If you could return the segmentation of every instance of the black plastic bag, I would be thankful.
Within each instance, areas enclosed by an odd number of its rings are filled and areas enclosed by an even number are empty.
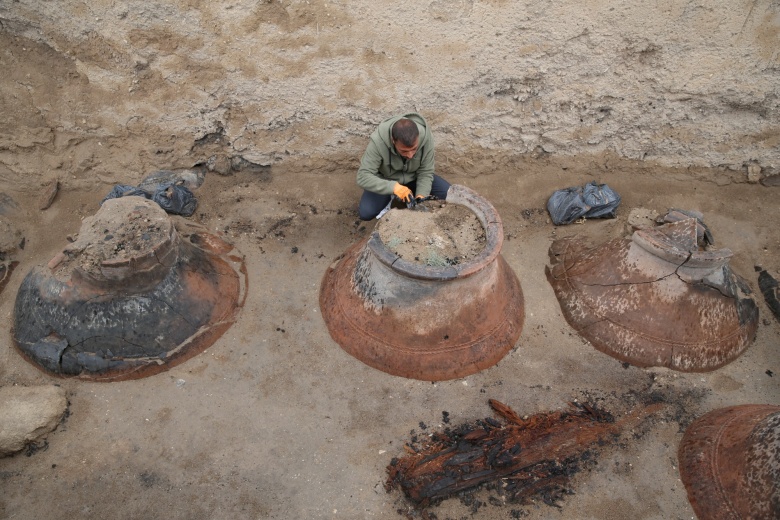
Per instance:
[[[128,196],[139,196],[148,199],[150,198],[150,194],[140,188],[134,186],[124,185],[115,185],[113,189],[109,193],[101,202],[100,205],[102,205],[106,200]]]
[[[142,189],[138,187],[126,185],[115,185],[111,192],[100,202],[101,206],[106,200],[128,196],[140,196],[153,201],[168,213],[185,216],[190,216],[194,213],[197,206],[197,200],[192,191],[180,184],[170,182],[148,187],[147,189]]]
[[[581,218],[614,218],[621,199],[619,195],[605,184],[598,184],[594,181],[580,187],[571,187],[554,192],[547,202],[547,209],[555,225],[569,224]]]
[[[585,204],[582,195],[582,188],[578,187],[571,187],[554,192],[548,201],[547,208],[552,220],[555,225],[568,224],[582,217],[588,211],[589,206]]]
[[[585,213],[585,218],[615,218],[618,207],[621,201],[620,196],[605,184],[598,184],[594,181],[585,185],[583,189],[583,198],[585,202],[591,208]]]
[[[186,216],[190,216],[194,213],[197,206],[197,200],[194,195],[189,189],[182,185],[170,183],[158,185],[150,199],[155,202],[163,208],[168,213]]]

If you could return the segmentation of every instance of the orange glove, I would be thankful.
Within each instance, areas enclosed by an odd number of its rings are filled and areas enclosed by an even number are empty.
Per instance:
[[[396,183],[393,189],[393,193],[402,201],[406,202],[411,199],[412,195],[412,191],[407,187],[400,184],[401,183]]]

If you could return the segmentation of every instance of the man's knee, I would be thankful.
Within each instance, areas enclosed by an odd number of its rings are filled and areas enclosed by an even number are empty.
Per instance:
[[[364,194],[361,198],[358,208],[358,214],[360,219],[366,221],[373,219],[380,213],[390,200],[390,196],[379,195],[368,192],[364,192]]]
[[[448,191],[452,184],[435,174],[431,189],[431,194],[435,196],[438,200],[446,200]]]
[[[368,221],[374,218],[378,215],[378,212],[372,214],[372,212],[368,211],[367,211],[363,208],[359,208],[358,212],[360,220],[367,221]]]

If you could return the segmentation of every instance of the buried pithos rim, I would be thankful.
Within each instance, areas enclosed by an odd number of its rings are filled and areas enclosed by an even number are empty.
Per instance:
[[[681,479],[685,486],[689,500],[698,518],[712,520],[767,519],[780,517],[780,405],[749,404],[718,409],[708,413],[697,419],[687,428],[680,445],[678,454]]]
[[[449,280],[459,276],[464,277],[475,273],[489,265],[498,258],[503,242],[503,226],[500,217],[495,209],[488,201],[464,186],[453,185],[448,192],[447,203],[464,206],[474,213],[485,231],[485,245],[481,252],[472,259],[456,265],[448,266],[430,266],[406,260],[399,257],[386,246],[375,231],[369,238],[368,246],[376,257],[402,275],[423,280]]]
[[[376,233],[354,245],[324,274],[320,295],[322,313],[332,337],[344,350],[370,366],[394,375],[424,380],[442,380],[462,377],[494,365],[513,347],[521,332],[524,318],[523,296],[517,277],[499,254],[503,236],[500,218],[490,204],[468,188],[453,185],[446,202],[468,206],[477,216],[485,228],[487,245],[477,258],[463,264],[444,267],[432,267],[402,260],[385,247]]]
[[[22,282],[16,299],[13,336],[19,351],[36,366],[53,375],[103,381],[137,378],[160,372],[197,354],[212,344],[234,321],[246,295],[246,273],[243,260],[230,245],[199,227],[178,219],[179,231],[159,206],[138,196],[106,201],[94,217],[85,220],[77,241],[67,247],[46,266],[33,269]],[[104,237],[98,247],[93,242],[99,237]]]
[[[751,343],[757,330],[758,312],[749,287],[728,265],[730,250],[698,251],[696,244],[696,220],[689,219],[646,231],[637,231],[631,239],[616,239],[596,247],[588,247],[582,239],[570,238],[553,241],[549,252],[551,265],[545,270],[568,323],[598,349],[620,360],[639,366],[662,366],[677,370],[694,372],[713,370],[728,363],[740,355]]]

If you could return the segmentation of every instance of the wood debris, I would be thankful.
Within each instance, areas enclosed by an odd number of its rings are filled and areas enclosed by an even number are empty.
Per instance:
[[[508,406],[495,400],[489,400],[490,406],[506,423],[489,418],[451,430],[433,434],[424,446],[408,445],[410,454],[399,459],[393,459],[387,468],[389,476],[385,485],[387,492],[398,487],[417,508],[424,508],[443,499],[487,483],[500,483],[499,488],[507,500],[524,503],[532,496],[537,496],[550,505],[555,505],[565,491],[569,477],[578,471],[581,463],[593,456],[592,449],[617,436],[623,429],[634,425],[651,413],[660,409],[660,404],[641,407],[617,420],[610,413],[585,403],[572,403],[569,410],[541,413],[522,419]]]

